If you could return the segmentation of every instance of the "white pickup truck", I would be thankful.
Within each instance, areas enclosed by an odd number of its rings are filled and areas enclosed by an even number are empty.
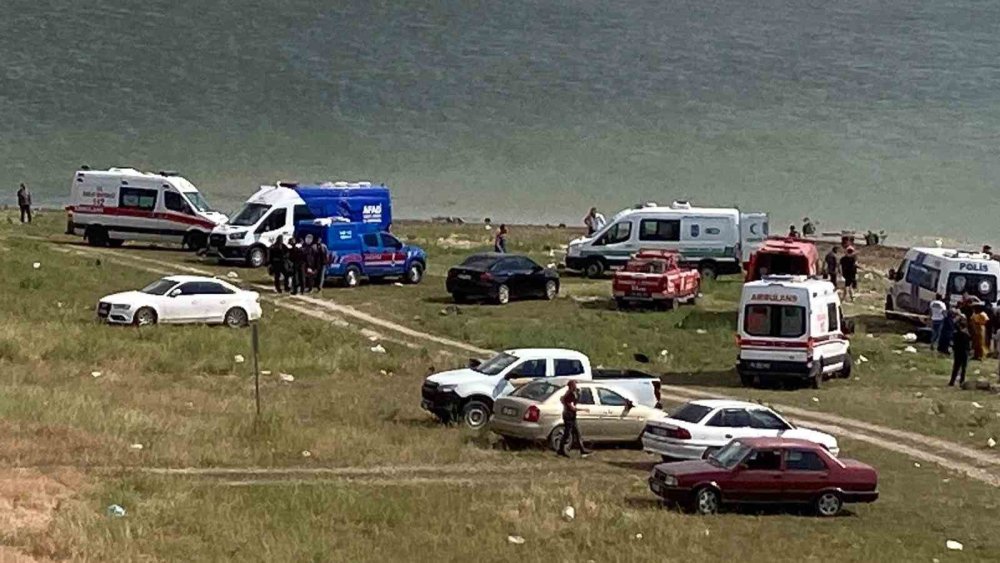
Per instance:
[[[660,382],[658,378],[638,371],[593,369],[587,356],[579,352],[562,349],[515,349],[504,351],[483,362],[472,360],[467,368],[442,372],[427,377],[422,387],[422,407],[444,422],[461,419],[467,426],[477,429],[484,427],[490,418],[495,400],[527,382],[546,377],[565,379],[607,381],[632,392],[642,405],[659,408],[660,404]]]

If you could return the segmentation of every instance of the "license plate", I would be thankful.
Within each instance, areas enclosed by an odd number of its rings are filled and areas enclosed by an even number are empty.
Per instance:
[[[421,403],[421,407],[426,410],[430,410],[431,405],[430,401],[424,399]]]
[[[653,492],[659,494],[662,490],[661,485],[657,482],[656,481],[652,481],[650,485],[651,485],[651,489]]]
[[[469,274],[458,274],[457,277],[458,279],[467,280],[471,280],[471,275]]]
[[[515,408],[511,407],[505,407],[501,409],[501,414],[502,414],[506,416],[516,416],[517,412]]]
[[[770,362],[751,362],[749,367],[756,369],[768,369],[772,366]]]

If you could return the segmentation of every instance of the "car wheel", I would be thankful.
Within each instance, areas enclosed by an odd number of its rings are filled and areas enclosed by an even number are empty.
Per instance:
[[[712,515],[717,513],[719,509],[721,499],[718,491],[710,487],[702,487],[695,492],[694,503],[695,510],[698,514],[707,515]]]
[[[499,305],[504,305],[510,302],[510,292],[509,288],[506,284],[502,284],[497,288],[496,301]]]
[[[705,261],[699,264],[698,269],[702,279],[715,280],[717,276],[717,267],[715,262],[709,261]]]
[[[247,325],[249,320],[246,312],[243,308],[235,307],[227,311],[224,317],[224,322],[227,326],[234,327],[242,327]]]
[[[469,402],[463,407],[462,414],[462,420],[467,426],[473,429],[480,429],[484,427],[489,420],[491,413],[491,409],[489,405],[482,401],[474,400]]]
[[[105,246],[108,240],[108,234],[106,228],[99,226],[92,226],[87,228],[85,235],[89,245],[98,247]]]
[[[547,300],[553,300],[558,294],[558,284],[553,280],[548,280],[545,285],[544,298]]]
[[[841,498],[836,492],[827,492],[820,495],[815,502],[815,506],[817,514],[823,517],[833,517],[840,513],[843,505]]]
[[[810,374],[810,378],[809,382],[812,389],[820,389],[822,385],[823,379],[823,371],[821,363],[815,363],[813,367],[813,373]]]
[[[267,251],[261,246],[254,246],[248,251],[246,259],[247,265],[252,268],[258,268],[264,265],[267,259]]]
[[[849,352],[845,355],[844,364],[839,374],[839,378],[847,379],[851,377],[853,366],[853,360],[852,356]]]
[[[205,234],[199,231],[195,231],[188,234],[186,243],[186,247],[190,250],[198,251],[204,249],[207,245],[207,238]]]
[[[621,297],[617,297],[614,299],[617,310],[624,310],[628,309],[630,304],[629,301]]]
[[[754,384],[754,374],[750,373],[741,372],[739,375],[741,384],[745,387],[752,387]]]
[[[114,248],[118,248],[120,247],[124,244],[124,240],[120,239],[108,239],[106,244],[110,247]]]
[[[601,276],[606,269],[604,263],[599,259],[591,259],[586,265],[584,269],[584,275],[589,278],[596,278]]]
[[[548,444],[550,448],[554,451],[558,452],[562,439],[565,430],[563,425],[556,425],[550,433],[548,437]]]
[[[418,263],[414,263],[407,269],[405,278],[406,282],[410,284],[418,284],[422,280],[423,274],[423,267]]]
[[[157,314],[151,307],[142,307],[133,315],[133,321],[136,326],[145,326],[157,324]]]
[[[361,279],[361,273],[357,266],[349,266],[346,270],[344,275],[343,282],[346,287],[353,288],[359,286]]]

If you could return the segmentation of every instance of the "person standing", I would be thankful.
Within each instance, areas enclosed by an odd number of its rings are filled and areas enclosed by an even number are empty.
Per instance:
[[[944,303],[942,295],[936,294],[934,299],[929,306],[929,311],[931,322],[932,333],[931,342],[931,350],[935,349],[941,336],[943,326],[947,312],[947,305]]]
[[[968,329],[968,323],[963,317],[958,320],[953,339],[953,365],[951,378],[948,385],[953,386],[958,381],[960,385],[964,383],[966,374],[970,344],[970,335]]]
[[[838,246],[832,246],[830,250],[826,255],[824,259],[825,263],[826,273],[829,280],[834,286],[836,288],[837,287],[838,259]]]
[[[788,238],[796,239],[800,238],[800,235],[795,226],[796,225],[790,225],[788,233]]]
[[[330,262],[329,257],[329,250],[321,238],[317,237],[315,243],[316,264],[315,285],[317,293],[323,290],[325,283],[326,269]]]
[[[301,239],[295,239],[293,244],[289,251],[289,257],[291,264],[292,285],[291,290],[292,295],[300,294],[304,292],[304,281],[306,265],[306,252],[303,246]]]
[[[853,246],[849,246],[846,251],[845,255],[840,260],[840,270],[841,274],[844,279],[845,289],[845,297],[847,301],[853,301],[854,293],[857,289],[857,257]]]
[[[572,441],[569,445],[570,449],[577,447],[581,453],[581,457],[586,457],[591,453],[584,448],[582,438],[577,423],[577,412],[587,412],[578,408],[578,403],[580,398],[580,394],[575,380],[570,380],[567,385],[567,390],[561,399],[563,410],[562,414],[564,429],[557,452],[557,455],[564,457],[569,457],[566,449],[568,442]]]
[[[583,221],[586,228],[588,237],[593,235],[601,230],[606,225],[606,218],[599,212],[597,207],[592,207],[584,218]]]
[[[276,293],[280,293],[289,288],[288,275],[286,264],[288,256],[288,248],[285,244],[282,236],[279,235],[269,249],[269,269],[273,277],[275,290]]]
[[[20,183],[17,193],[17,199],[20,212],[20,223],[32,223],[32,214],[31,209],[32,201],[30,192],[24,183]]]
[[[809,217],[803,218],[802,235],[806,237],[810,237],[814,235],[816,231],[815,225]]]
[[[986,313],[982,304],[978,304],[974,306],[974,312],[969,321],[971,335],[973,348],[973,359],[979,361],[984,359],[986,351],[986,328],[989,321],[989,317]]]
[[[960,314],[955,310],[949,310],[945,315],[942,323],[941,330],[938,339],[937,348],[938,352],[946,355],[950,354],[951,347],[957,320]]]
[[[318,261],[313,235],[307,234],[304,239],[303,248],[304,258],[303,281],[304,293],[311,293],[315,279],[316,265]]]
[[[494,252],[503,254],[507,253],[507,238],[508,232],[506,224],[501,224],[494,240]]]

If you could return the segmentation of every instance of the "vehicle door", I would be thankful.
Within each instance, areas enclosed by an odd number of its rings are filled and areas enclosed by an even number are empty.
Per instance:
[[[118,215],[104,218],[109,221],[108,227],[114,237],[114,230],[120,230],[128,234],[128,238],[138,240],[165,240],[178,242],[182,239],[183,233],[170,233],[171,230],[166,221],[157,219],[160,190],[155,188],[150,189],[131,186],[123,186],[119,188]]]
[[[817,303],[817,309],[821,310],[820,327],[823,333],[816,335],[817,341],[814,350],[814,358],[822,362],[824,372],[828,373],[840,371],[846,358],[848,343],[843,337],[841,323],[841,310],[836,299],[825,303]]]
[[[602,440],[621,442],[634,441],[638,439],[645,426],[645,420],[633,412],[635,404],[617,392],[605,387],[596,387],[599,405],[594,407],[598,410],[598,419],[597,426]]]
[[[524,293],[523,289],[525,285],[524,273],[519,270],[519,265],[516,257],[507,257],[499,260],[489,269],[493,273],[496,283],[506,285],[510,291],[511,297],[521,297]]]
[[[256,241],[268,247],[273,244],[277,237],[287,233],[288,209],[284,207],[278,207],[272,209],[268,215],[262,220],[254,231]]]
[[[548,359],[531,359],[529,360],[522,360],[510,368],[498,383],[494,391],[494,397],[505,396],[511,393],[517,388],[526,384],[536,379],[546,377],[548,366]]]
[[[779,417],[769,410],[761,408],[756,409],[748,409],[750,428],[753,430],[752,435],[758,437],[777,437],[783,432],[791,429],[791,426]]]
[[[744,408],[721,408],[705,423],[704,428],[706,441],[721,447],[733,439],[755,435],[753,430],[750,426],[750,416]]]
[[[202,313],[204,320],[212,322],[221,322],[224,318],[226,312],[232,307],[239,304],[238,295],[232,290],[217,282],[199,282],[198,289],[202,306]]]
[[[755,448],[737,467],[723,493],[729,500],[741,502],[772,502],[780,499],[784,491],[782,465],[782,450],[778,448]]]
[[[544,271],[542,267],[533,261],[525,257],[515,257],[509,259],[516,279],[515,283],[517,287],[516,290],[512,287],[512,291],[521,296],[537,296],[543,294],[545,284]]]
[[[600,407],[596,402],[595,393],[593,387],[589,385],[581,385],[579,388],[579,399],[577,405],[578,409],[577,418],[578,426],[583,440],[589,442],[593,440],[592,436],[600,436],[601,432],[600,428],[603,422],[601,418]]]
[[[362,234],[362,257],[365,274],[369,276],[376,277],[388,275],[391,262],[391,254],[385,253],[378,233],[371,232]]]
[[[830,469],[821,455],[812,450],[791,448],[785,451],[785,468],[782,483],[784,493],[783,497],[789,501],[796,502],[809,502],[813,500],[816,492],[830,486]]]
[[[168,322],[193,322],[207,319],[209,309],[205,300],[206,295],[203,293],[202,282],[190,281],[182,284],[168,293],[168,297],[161,313],[161,320]]]
[[[639,246],[644,249],[655,249],[681,251],[681,226],[682,222],[680,218],[662,218],[649,217],[640,219],[638,236]],[[681,259],[686,260],[690,258],[682,254]]]
[[[748,263],[752,254],[763,246],[768,236],[769,226],[767,213],[741,213],[740,218],[740,235],[741,263]]]
[[[588,254],[599,256],[603,258],[610,264],[614,266],[622,266],[626,264],[630,256],[639,249],[634,236],[633,218],[627,217],[619,220],[605,230],[603,234],[591,243],[591,250]]]
[[[383,232],[380,237],[384,255],[388,257],[389,261],[387,268],[387,275],[398,276],[404,274],[407,264],[407,257],[405,252],[403,252],[403,243],[391,234]]]
[[[895,297],[894,304],[896,310],[914,313],[922,313],[928,311],[930,302],[934,299],[941,271],[924,263],[928,255],[918,254],[915,259],[909,261],[903,274],[902,283],[895,284],[899,290]]]

